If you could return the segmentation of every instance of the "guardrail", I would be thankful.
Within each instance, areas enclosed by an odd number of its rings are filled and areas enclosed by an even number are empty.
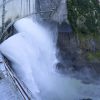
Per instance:
[[[5,68],[7,72],[7,74],[12,80],[14,84],[15,85],[16,85],[20,93],[24,100],[36,100],[32,93],[31,92],[21,80],[19,80],[19,79],[13,71],[9,65],[6,59],[4,57],[4,61],[3,61]]]

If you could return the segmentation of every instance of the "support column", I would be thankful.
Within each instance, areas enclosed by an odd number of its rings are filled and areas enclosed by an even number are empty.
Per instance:
[[[3,4],[2,13],[2,33],[3,33],[5,26],[4,24],[5,20],[5,6],[6,2],[5,4],[6,0],[3,0]]]

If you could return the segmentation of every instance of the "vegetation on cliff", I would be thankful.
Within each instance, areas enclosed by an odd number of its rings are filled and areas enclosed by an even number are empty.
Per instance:
[[[84,52],[86,53],[88,54],[86,55],[89,61],[96,59],[100,59],[100,45],[99,47],[100,39],[100,4],[99,0],[67,0],[68,14],[68,19],[73,29],[74,33],[76,33],[77,38],[79,42],[79,47],[84,51],[84,49],[88,52]]]
[[[83,33],[85,34],[90,33],[95,33],[93,34],[98,33],[100,34],[100,8],[99,1],[97,0],[68,0],[67,4],[68,6],[68,18],[72,26],[74,31],[79,33]]]

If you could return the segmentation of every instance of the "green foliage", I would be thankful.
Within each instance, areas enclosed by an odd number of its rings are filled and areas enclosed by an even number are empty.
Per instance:
[[[86,33],[84,34],[88,33],[92,33],[96,34],[99,33],[100,35],[100,5],[99,0],[67,0],[68,12],[68,17],[70,24],[71,24],[74,31],[74,32],[79,33]]]
[[[87,58],[90,62],[91,61],[95,60],[95,56],[91,53],[89,53],[87,54]]]
[[[100,60],[100,51],[96,52],[95,53],[93,52],[88,52],[87,54],[87,58],[89,61]]]

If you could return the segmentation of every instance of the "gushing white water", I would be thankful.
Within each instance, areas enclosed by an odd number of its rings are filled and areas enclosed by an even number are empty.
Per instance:
[[[34,79],[32,75],[32,70],[30,66],[31,66],[30,64],[30,60],[27,58],[29,58],[29,54],[31,54],[32,50],[31,48],[22,37],[22,36],[18,34],[16,35],[15,35],[6,40],[1,46],[0,50],[2,51],[7,58],[11,60],[12,64],[12,67],[17,74],[21,79],[28,87],[33,93],[38,92],[39,92],[39,91],[36,84],[35,83]],[[5,49],[8,48],[10,49]],[[34,92],[33,90],[34,87]]]
[[[55,70],[55,66],[57,62],[56,53],[56,49],[55,47],[49,31],[46,29],[45,29],[40,25],[36,22],[33,22],[32,20],[28,18],[24,18],[16,22],[14,26],[18,31],[19,33],[11,37],[5,41],[0,45],[0,49],[3,54],[12,62],[12,67],[21,80],[25,81],[24,82],[27,86],[33,93],[35,95],[40,92],[41,99],[44,100],[78,100],[81,98],[93,98],[93,100],[99,100],[100,98],[99,94],[100,88],[100,86],[91,85],[87,85],[83,84],[78,80],[67,77],[62,76],[56,73]]]

